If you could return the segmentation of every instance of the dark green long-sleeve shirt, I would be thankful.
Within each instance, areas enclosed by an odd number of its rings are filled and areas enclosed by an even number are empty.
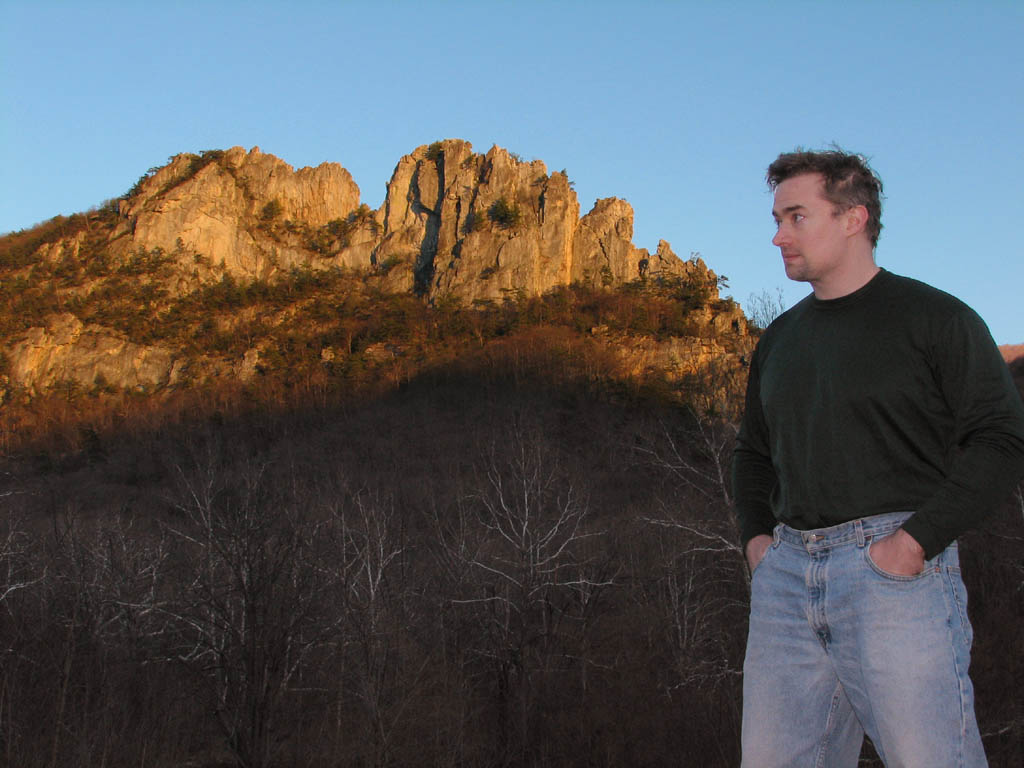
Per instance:
[[[963,302],[926,284],[881,270],[867,285],[849,296],[827,301],[810,296],[779,317],[764,333],[752,358],[745,413],[733,459],[733,486],[743,545],[756,534],[770,533],[778,520],[803,531],[888,512],[915,511],[903,526],[922,546],[930,559],[966,530],[976,526],[1006,497],[1024,472],[1024,405],[983,320]]]

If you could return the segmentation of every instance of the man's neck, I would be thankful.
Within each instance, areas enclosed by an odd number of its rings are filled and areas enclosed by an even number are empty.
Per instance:
[[[869,254],[868,259],[861,258],[851,262],[848,268],[839,273],[832,273],[824,280],[810,283],[816,298],[824,300],[837,299],[855,292],[861,288],[877,275],[880,269],[874,262],[873,254]]]

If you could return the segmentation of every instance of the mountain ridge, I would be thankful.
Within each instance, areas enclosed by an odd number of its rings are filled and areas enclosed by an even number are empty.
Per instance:
[[[420,146],[398,161],[379,209],[366,206],[351,175],[337,162],[298,169],[256,147],[180,154],[146,172],[125,196],[86,214],[56,218],[37,227],[0,238],[0,342],[0,398],[30,397],[68,385],[84,391],[117,390],[146,394],[227,379],[249,382],[291,357],[280,350],[298,343],[320,368],[385,366],[398,354],[422,360],[432,355],[425,330],[415,343],[389,337],[397,328],[366,333],[353,327],[377,323],[366,313],[417,315],[424,308],[436,313],[465,312],[469,326],[487,324],[509,334],[524,313],[510,308],[556,291],[560,323],[617,293],[637,306],[608,325],[599,309],[590,325],[575,329],[609,350],[627,376],[668,373],[676,381],[710,365],[738,370],[753,341],[740,307],[718,295],[723,281],[696,255],[683,262],[663,240],[653,254],[633,244],[633,209],[624,199],[602,198],[583,216],[568,176],[496,146],[481,155],[466,141],[450,139]]]

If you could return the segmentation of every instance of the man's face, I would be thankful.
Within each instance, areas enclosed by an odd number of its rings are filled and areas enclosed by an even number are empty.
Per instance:
[[[842,217],[835,214],[835,206],[824,197],[824,180],[820,174],[812,173],[792,177],[780,183],[776,189],[772,214],[777,224],[777,231],[771,242],[780,248],[787,277],[796,281],[810,282],[813,286],[826,281],[841,270],[847,251],[847,239],[844,233]]]

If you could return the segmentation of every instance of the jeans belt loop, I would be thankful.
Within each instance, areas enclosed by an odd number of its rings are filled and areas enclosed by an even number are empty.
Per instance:
[[[864,548],[866,540],[864,532],[862,520],[858,519],[854,524],[856,535],[857,544],[858,548]]]
[[[773,546],[777,547],[779,545],[781,537],[780,536],[780,526],[776,525],[773,529],[772,537],[773,539]]]

